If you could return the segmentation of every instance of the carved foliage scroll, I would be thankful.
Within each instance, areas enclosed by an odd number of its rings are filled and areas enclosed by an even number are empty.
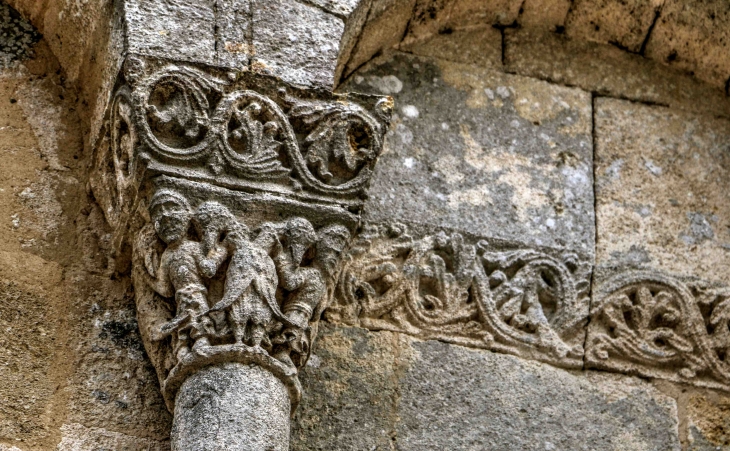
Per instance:
[[[603,284],[596,294],[597,302],[592,309],[586,349],[586,362],[592,367],[725,389],[730,387],[730,290],[701,284],[697,282],[683,282],[670,276],[648,271],[633,271],[617,275]]]
[[[103,140],[100,144],[92,186],[109,222],[115,227],[123,229],[136,200],[136,188],[142,180],[137,174],[147,171],[201,181],[236,190],[264,191],[306,200],[346,205],[359,209],[376,160],[382,148],[382,140],[392,107],[391,99],[360,96],[317,95],[285,86],[276,80],[250,74],[222,74],[215,71],[205,72],[195,68],[151,62],[135,57],[125,62],[125,84],[118,89],[111,107]]]
[[[339,303],[328,311],[331,318],[371,328],[405,332],[413,335],[506,352],[549,362],[564,367],[580,367],[582,363],[583,328],[588,314],[589,265],[572,254],[553,255],[532,250],[496,250],[485,241],[471,243],[458,233],[448,234],[443,232],[418,238],[411,236],[404,225],[367,225],[356,241],[345,264],[338,287]]]

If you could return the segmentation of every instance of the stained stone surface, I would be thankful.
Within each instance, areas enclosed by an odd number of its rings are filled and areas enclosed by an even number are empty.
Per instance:
[[[339,43],[344,30],[344,23],[341,18],[325,12],[320,9],[291,0],[284,0],[273,2],[265,0],[257,0],[253,8],[253,48],[255,69],[274,73],[291,83],[303,85],[314,85],[332,88],[334,84],[334,75],[339,49]]]
[[[397,107],[383,153],[376,167],[363,218],[373,222],[389,220],[407,221],[464,230],[478,235],[512,240],[531,245],[567,248],[590,256],[593,252],[594,232],[592,178],[591,95],[581,90],[561,87],[522,77],[503,74],[471,66],[436,60],[430,60],[396,53],[380,59],[357,73],[342,89],[393,95]]]
[[[730,447],[730,400],[727,396],[715,397],[717,399],[710,399],[706,396],[700,395],[695,395],[689,398],[687,410],[688,414],[687,425],[687,433],[688,451],[727,451]]]
[[[724,1],[706,0],[691,2],[683,0],[666,0],[659,18],[646,45],[646,55],[651,58],[685,70],[721,89],[728,89],[727,82],[730,78],[730,15],[730,4]]]
[[[224,449],[234,451],[289,451],[289,426],[290,402],[286,387],[278,378],[258,365],[246,365],[238,363],[225,363],[203,369],[188,377],[178,392],[171,435],[171,445],[173,451],[191,451]]]
[[[624,376],[596,373],[580,376],[546,365],[497,354],[432,341],[422,342],[389,332],[365,332],[360,329],[330,326],[323,330],[315,353],[319,359],[306,369],[303,382],[312,399],[309,410],[311,416],[299,416],[294,426],[292,450],[364,449],[369,450],[479,450],[483,449],[526,450],[572,450],[617,451],[634,450],[679,451],[676,402],[640,380]]]
[[[401,50],[425,57],[432,57],[459,63],[466,63],[486,67],[502,68],[502,38],[500,30],[493,27],[483,27],[474,29],[452,31],[437,34],[425,41],[403,46]]]
[[[612,43],[637,54],[642,50],[642,46],[662,5],[665,0],[576,0],[572,5],[566,23],[566,32],[570,37],[580,40],[588,40],[605,43]]]
[[[153,2],[142,0],[125,1],[126,39],[128,52],[166,58],[215,64],[216,30],[215,0],[171,0],[163,2]]]
[[[673,111],[667,108],[648,106],[620,100],[600,98],[596,101],[597,261],[599,267],[647,267],[679,275],[696,277],[713,282],[727,282],[727,269],[730,264],[730,205],[727,201],[730,176],[730,120]]]
[[[527,28],[505,29],[505,66],[507,71],[556,83],[577,87],[602,94],[645,102],[666,105],[683,110],[707,113],[730,117],[730,101],[721,88],[701,82],[692,76],[666,64],[628,53],[612,45],[570,39],[564,34],[538,32]]]

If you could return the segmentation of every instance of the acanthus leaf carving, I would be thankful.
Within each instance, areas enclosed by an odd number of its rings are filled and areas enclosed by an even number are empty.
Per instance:
[[[730,345],[729,311],[730,301],[730,290],[693,281],[685,281],[659,272],[636,270],[615,275],[602,284],[597,293],[598,302],[592,309],[586,349],[586,362],[592,367],[724,389],[730,389],[730,365],[727,352]]]
[[[333,319],[358,324],[371,329],[383,329],[404,332],[420,337],[437,339],[525,356],[567,367],[580,367],[582,363],[582,327],[587,318],[588,308],[589,265],[570,252],[555,255],[528,249],[498,250],[485,241],[469,242],[462,234],[441,232],[414,238],[403,224],[367,225],[351,248],[339,282],[339,304],[332,306],[329,314]]]

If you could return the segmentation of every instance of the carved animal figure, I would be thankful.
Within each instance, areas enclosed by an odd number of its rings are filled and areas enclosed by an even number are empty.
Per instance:
[[[252,346],[269,346],[267,330],[275,319],[285,324],[291,324],[278,306],[275,296],[278,280],[275,266],[265,246],[260,242],[250,241],[248,228],[234,217],[226,207],[216,202],[205,202],[198,209],[195,216],[196,225],[200,227],[205,258],[201,265],[206,277],[213,277],[224,261],[230,258],[225,279],[223,295],[220,301],[210,308],[211,312],[228,309],[230,323],[236,343],[240,344],[245,341]]]

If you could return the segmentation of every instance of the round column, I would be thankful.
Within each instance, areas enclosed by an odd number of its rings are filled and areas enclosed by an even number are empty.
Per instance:
[[[260,366],[237,363],[225,363],[203,368],[187,378],[180,388],[176,397],[171,435],[171,451],[289,451],[290,411],[291,405],[287,388],[276,376]]]

